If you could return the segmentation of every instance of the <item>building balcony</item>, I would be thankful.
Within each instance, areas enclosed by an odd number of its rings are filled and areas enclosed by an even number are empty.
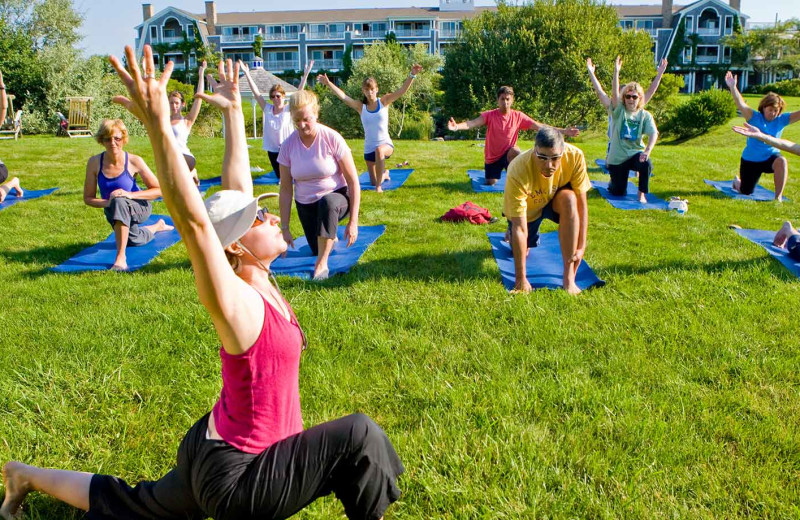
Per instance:
[[[717,36],[721,33],[718,27],[701,27],[697,29],[697,34],[700,36]]]
[[[264,41],[278,41],[299,40],[299,33],[283,33],[281,34],[268,34],[262,35]]]
[[[396,29],[393,31],[397,37],[402,38],[410,38],[428,37],[430,34],[430,28],[424,29]]]
[[[314,64],[315,70],[320,70],[324,69],[327,70],[339,70],[343,68],[343,60],[339,59],[315,59]]]
[[[697,56],[696,61],[697,65],[711,64],[718,63],[718,56]]]
[[[385,38],[387,33],[386,29],[381,31],[359,31],[354,33],[353,36],[356,38]]]
[[[223,34],[221,37],[221,43],[253,43],[254,35],[227,35]]]
[[[182,35],[180,36],[176,36],[164,37],[160,38],[160,43],[164,43],[169,44],[179,43],[183,41],[183,37]]]
[[[344,39],[344,31],[313,31],[309,33],[309,39],[313,40],[330,39]]]
[[[299,70],[299,60],[267,60],[264,65],[265,69],[272,71]]]
[[[455,38],[459,36],[461,32],[460,30],[451,30],[447,29],[449,30],[440,30],[439,33],[440,38]]]

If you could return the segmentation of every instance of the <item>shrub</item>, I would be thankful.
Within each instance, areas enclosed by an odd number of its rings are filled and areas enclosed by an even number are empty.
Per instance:
[[[732,118],[736,116],[736,109],[732,98],[726,90],[712,89],[694,95],[686,102],[677,107],[661,128],[662,133],[674,136],[678,138],[687,138],[705,133],[712,128],[726,123]]]
[[[764,85],[749,85],[746,91],[750,93],[763,94],[770,92],[776,93],[782,96],[800,96],[800,78],[786,80]]]
[[[418,113],[412,114],[407,114],[403,123],[402,130],[398,137],[402,139],[428,140],[432,137],[434,130],[434,122],[432,116],[427,113]]]

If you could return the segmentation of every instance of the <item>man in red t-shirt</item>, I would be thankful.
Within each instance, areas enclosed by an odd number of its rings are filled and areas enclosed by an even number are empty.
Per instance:
[[[502,86],[498,91],[497,103],[498,109],[482,112],[478,118],[468,121],[458,123],[451,117],[448,123],[448,129],[452,131],[467,130],[483,126],[487,126],[485,150],[485,177],[487,185],[494,185],[501,177],[501,173],[515,157],[521,153],[520,147],[516,146],[519,131],[531,129],[538,131],[544,124],[536,121],[522,112],[511,109],[514,99],[514,92],[511,86]],[[573,137],[579,135],[579,130],[573,126],[569,128],[557,128],[562,134]]]

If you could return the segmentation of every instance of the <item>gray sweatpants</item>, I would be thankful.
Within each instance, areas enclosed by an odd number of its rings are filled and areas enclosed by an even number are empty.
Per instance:
[[[117,220],[125,226],[129,228],[128,246],[138,246],[146,244],[153,239],[154,233],[150,230],[140,225],[150,217],[152,209],[152,203],[147,200],[130,199],[121,197],[114,197],[110,202],[108,207],[104,208],[104,212],[107,220],[113,228]]]

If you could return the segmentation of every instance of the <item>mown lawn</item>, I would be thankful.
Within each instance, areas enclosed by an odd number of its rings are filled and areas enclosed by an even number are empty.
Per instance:
[[[727,179],[735,174],[744,140],[726,127],[685,143],[655,147],[652,191],[663,199],[675,194],[689,199],[689,213],[616,211],[595,193],[590,194],[588,262],[607,285],[572,298],[560,291],[538,291],[523,297],[505,293],[485,232],[503,230],[503,222],[484,227],[438,223],[437,218],[452,207],[469,199],[500,215],[502,196],[472,193],[464,170],[481,166],[483,149],[471,142],[398,142],[393,162],[408,159],[416,170],[403,189],[381,195],[364,192],[362,225],[385,224],[388,229],[352,272],[320,284],[284,278],[280,281],[310,340],[299,376],[306,426],[358,411],[367,413],[386,429],[407,469],[399,484],[405,493],[386,518],[800,518],[800,356],[796,312],[800,304],[800,282],[763,251],[726,228],[730,224],[769,230],[800,216],[800,159],[791,156],[787,203],[758,203],[729,200],[702,182],[704,178]],[[102,149],[92,141],[27,136],[19,142],[0,142],[0,158],[32,189],[61,186],[56,194],[0,211],[0,276],[2,311],[0,339],[0,462],[12,458],[39,465],[116,474],[131,482],[159,477],[170,468],[183,433],[214,404],[220,388],[218,342],[208,317],[198,301],[184,247],[179,243],[138,273],[52,274],[47,270],[110,233],[101,211],[81,203],[85,160]],[[192,138],[202,177],[219,175],[224,141]],[[29,518],[78,518],[80,514],[45,497],[28,498]],[[343,518],[343,509],[332,496],[309,507],[299,519]],[[577,141],[591,163],[605,152],[602,130]],[[147,139],[136,137],[127,148],[153,162]],[[270,168],[259,142],[253,141],[251,164]],[[363,168],[361,141],[351,141],[358,166]],[[793,125],[784,137],[800,141],[800,125]],[[789,108],[800,109],[800,98],[793,98]],[[761,183],[772,189],[771,175]]]

